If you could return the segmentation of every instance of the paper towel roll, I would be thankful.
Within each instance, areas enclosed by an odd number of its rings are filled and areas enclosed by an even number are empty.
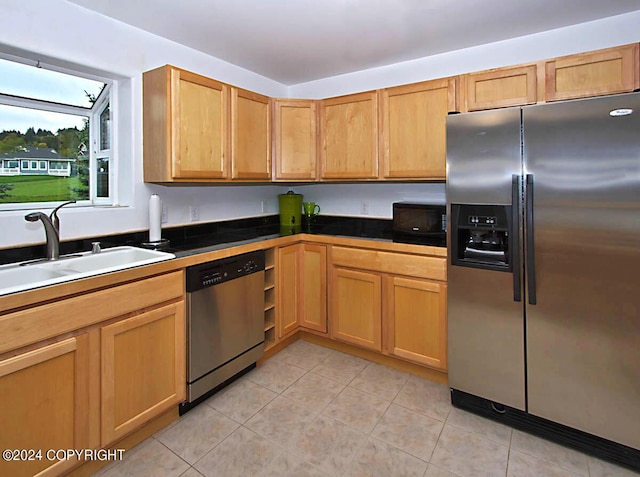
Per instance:
[[[156,242],[161,240],[161,226],[162,206],[162,202],[157,194],[152,194],[149,201],[149,242]]]

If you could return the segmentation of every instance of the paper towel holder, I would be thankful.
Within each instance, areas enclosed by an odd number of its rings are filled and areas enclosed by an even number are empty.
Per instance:
[[[164,251],[168,250],[171,242],[167,239],[162,238],[161,240],[153,241],[141,242],[140,247],[147,249],[155,250]]]

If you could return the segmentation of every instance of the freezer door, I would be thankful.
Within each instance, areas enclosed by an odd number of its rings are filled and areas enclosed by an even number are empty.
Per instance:
[[[514,300],[514,275],[509,269],[500,271],[473,267],[452,265],[453,252],[449,248],[448,283],[448,341],[449,381],[450,387],[519,409],[525,410],[524,344],[523,303]],[[447,212],[451,218],[451,204],[493,204],[512,205],[513,176],[519,177],[521,170],[520,109],[501,110],[473,113],[447,117]],[[448,230],[448,245],[452,244],[451,234],[456,232],[450,220]]]
[[[526,257],[529,271],[535,274],[536,305],[528,305],[530,296],[526,297],[526,323],[528,382],[528,408],[530,413],[640,450],[640,257],[640,93],[524,108],[525,168],[532,181],[527,194],[533,197],[532,219],[535,248],[533,255]],[[629,116],[612,117],[608,112],[621,108],[632,108],[636,111]]]

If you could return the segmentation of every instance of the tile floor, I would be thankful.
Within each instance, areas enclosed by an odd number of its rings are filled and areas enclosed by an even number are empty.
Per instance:
[[[266,476],[280,477],[329,476],[380,476],[459,477],[476,476],[539,477],[550,476],[623,477],[640,475],[519,431],[454,408],[450,404],[448,388],[418,377],[303,341],[297,341],[245,376],[183,416],[173,424],[126,453],[122,461],[113,463],[96,474],[102,477],[131,476],[233,477]]]

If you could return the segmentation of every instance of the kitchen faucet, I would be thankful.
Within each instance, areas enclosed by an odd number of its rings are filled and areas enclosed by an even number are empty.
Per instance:
[[[49,216],[41,212],[33,212],[25,215],[25,220],[31,222],[41,220],[45,228],[46,240],[46,256],[47,260],[59,260],[59,232],[60,222],[57,213],[59,209],[66,205],[75,203],[77,201],[73,200],[64,203],[55,208]]]

